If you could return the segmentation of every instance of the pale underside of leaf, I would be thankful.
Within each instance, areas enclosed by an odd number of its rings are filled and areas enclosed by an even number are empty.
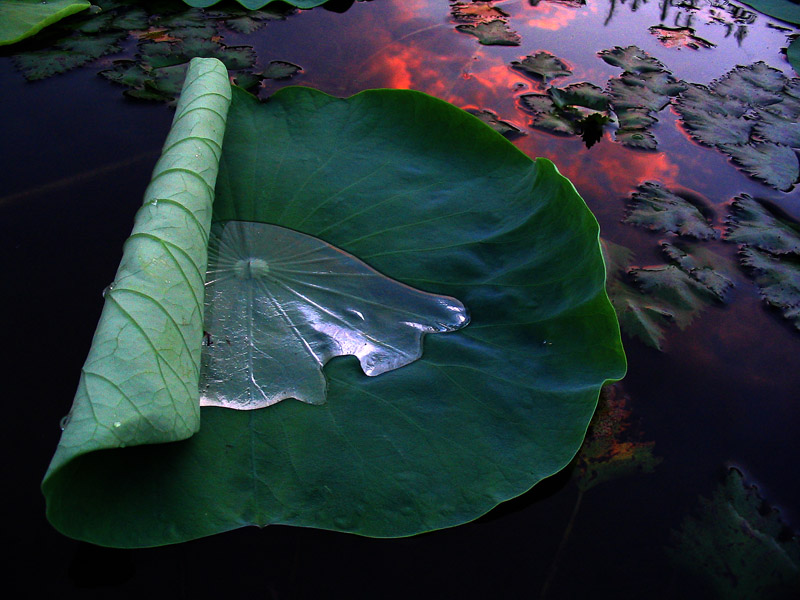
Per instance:
[[[235,221],[214,223],[211,233],[206,298],[205,343],[200,380],[200,405],[247,410],[262,408],[291,397],[313,405],[325,403],[326,381],[321,368],[334,356],[356,355],[365,374],[373,376],[410,364],[422,355],[422,339],[426,333],[455,331],[468,323],[465,306],[454,298],[422,292],[384,276],[352,256],[316,238],[275,225]]]

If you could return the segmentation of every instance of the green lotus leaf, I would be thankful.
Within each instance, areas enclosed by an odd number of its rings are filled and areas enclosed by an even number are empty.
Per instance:
[[[90,2],[83,0],[0,0],[0,45],[9,45],[20,41],[34,35],[46,27],[70,15],[86,10],[91,6]]]
[[[792,189],[800,176],[800,164],[796,153],[789,147],[769,142],[740,145],[726,144],[719,145],[721,149],[727,154],[746,172],[755,178],[764,182],[778,190],[787,192]]]
[[[696,514],[685,518],[679,529],[673,532],[672,544],[668,551],[670,557],[680,569],[707,583],[713,592],[714,597],[734,599],[765,598],[780,600],[794,598],[800,586],[800,543],[783,521],[779,510],[771,506],[763,499],[755,486],[747,484],[741,471],[731,466],[727,472],[724,482],[720,483],[710,499],[700,497]],[[679,588],[675,588],[678,594],[697,592],[697,579],[692,578],[682,593]]]
[[[651,56],[646,52],[632,45],[624,48],[618,46],[612,49],[602,50],[598,54],[607,64],[621,68],[626,72],[633,73],[641,73],[662,71],[667,68],[659,61]]]
[[[784,21],[795,24],[800,24],[800,6],[791,0],[742,0],[742,3],[751,7],[760,12]]]
[[[455,30],[476,36],[480,44],[485,45],[519,46],[521,41],[519,34],[509,29],[508,24],[503,20],[491,20],[493,21],[474,23],[468,23],[457,25]]]
[[[540,51],[534,54],[526,56],[520,61],[512,61],[511,66],[515,69],[537,80],[546,83],[556,78],[572,75],[572,71],[567,64],[557,57],[546,51]]]
[[[229,84],[225,69],[215,60],[195,59],[173,125],[106,304],[69,421],[43,485],[50,522],[67,535],[105,545],[131,547],[173,543],[248,525],[293,524],[384,537],[409,535],[470,521],[566,466],[578,451],[604,381],[623,377],[625,367],[618,325],[606,293],[597,222],[573,187],[545,158],[533,161],[476,118],[447,103],[410,90],[375,90],[341,100],[308,88],[286,87],[264,102]],[[211,221],[264,223],[311,236],[345,252],[390,278],[429,293],[459,298],[471,315],[471,323],[459,331],[426,337],[421,359],[375,377],[365,376],[354,357],[339,357],[326,364],[327,402],[317,406],[289,399],[256,411],[198,405],[203,332],[201,303],[209,226]]]
[[[698,239],[712,239],[718,237],[718,233],[709,223],[707,219],[696,205],[677,195],[655,182],[645,182],[639,186],[637,191],[632,195],[628,207],[628,212],[624,220],[628,223],[644,227],[654,231],[664,231]]]
[[[732,203],[725,239],[731,242],[751,246],[778,255],[794,253],[800,256],[800,224],[762,201],[757,200],[746,194],[742,194],[734,199]]]

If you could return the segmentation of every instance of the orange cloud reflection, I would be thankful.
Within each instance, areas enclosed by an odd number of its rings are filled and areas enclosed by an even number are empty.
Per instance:
[[[534,17],[527,20],[527,25],[530,27],[554,31],[565,27],[578,16],[579,11],[574,8],[552,3],[546,3],[530,9],[535,12]]]

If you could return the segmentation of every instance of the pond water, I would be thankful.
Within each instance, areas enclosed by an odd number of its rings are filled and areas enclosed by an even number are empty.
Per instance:
[[[650,472],[632,471],[591,488],[581,488],[570,468],[471,524],[406,539],[380,540],[288,527],[249,528],[166,548],[131,551],[101,549],[64,538],[48,526],[38,486],[56,444],[102,304],[102,291],[112,275],[173,114],[163,103],[134,101],[96,73],[136,54],[135,37],[124,37],[121,51],[41,81],[27,81],[15,67],[14,47],[0,55],[3,126],[0,246],[8,272],[3,296],[7,341],[8,418],[3,422],[5,493],[14,508],[7,516],[14,556],[11,578],[31,589],[84,597],[135,597],[148,592],[187,598],[221,593],[233,597],[307,598],[340,597],[675,598],[722,597],[712,575],[724,567],[686,568],[674,556],[685,552],[676,535],[688,516],[700,514],[699,496],[709,499],[735,464],[792,531],[800,528],[800,488],[793,463],[800,453],[800,333],[774,309],[765,305],[753,280],[738,267],[736,245],[719,240],[706,242],[734,283],[724,303],[709,303],[688,318],[684,328],[667,324],[661,352],[623,330],[630,371],[615,393],[626,400],[631,443],[654,442],[649,451],[659,459]],[[301,11],[247,34],[214,20],[226,46],[251,45],[262,68],[275,59],[303,67],[291,80],[265,80],[259,92],[262,99],[282,85],[309,85],[340,97],[378,86],[426,91],[466,109],[489,110],[521,131],[512,139],[525,154],[550,158],[572,182],[600,221],[602,238],[635,252],[624,268],[665,264],[659,243],[676,237],[623,223],[629,198],[644,181],[655,181],[699,205],[721,233],[734,196],[744,193],[770,202],[791,217],[800,218],[800,191],[779,191],[746,175],[718,150],[693,142],[673,105],[659,111],[651,130],[658,142],[657,150],[638,150],[616,142],[613,124],[590,149],[578,136],[557,135],[529,125],[533,116],[521,108],[519,96],[587,81],[603,87],[622,71],[598,58],[598,51],[635,44],[686,82],[708,84],[737,66],[762,61],[792,77],[796,76],[781,51],[795,28],[725,0],[685,2],[590,0],[586,3],[509,1],[490,3],[503,11],[507,29],[518,34],[520,45],[481,45],[475,36],[458,31],[448,0],[375,0],[333,10]],[[572,73],[544,84],[509,66],[542,49],[565,61]],[[683,47],[685,29],[663,43],[649,29],[655,26],[687,27],[714,47]],[[26,43],[22,52],[40,51],[58,39]],[[705,534],[724,546],[723,535]]]

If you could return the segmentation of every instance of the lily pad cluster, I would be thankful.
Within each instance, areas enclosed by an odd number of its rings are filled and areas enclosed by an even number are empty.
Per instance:
[[[743,193],[735,199],[731,206],[731,212],[725,237],[729,241],[740,245],[740,263],[747,272],[751,273],[765,301],[778,310],[800,330],[800,224],[766,202],[757,200]]]
[[[657,120],[655,114],[667,106],[673,98],[686,88],[686,84],[676,79],[661,62],[634,46],[624,48],[618,47],[602,51],[598,55],[609,64],[622,68],[624,72],[620,77],[611,79],[608,84],[608,91],[611,98],[611,105],[618,118],[619,128],[616,133],[616,139],[625,145],[647,149],[655,149],[658,143],[650,129]]]
[[[692,83],[679,97],[675,105],[686,129],[696,141],[715,148],[728,155],[740,168],[753,177],[780,191],[791,191],[800,175],[797,153],[800,148],[800,78],[789,79],[779,71],[760,61],[750,65],[737,67],[707,86]]]
[[[487,45],[519,46],[521,39],[519,34],[508,27],[508,14],[492,2],[485,2],[481,1],[469,2],[456,1],[451,3],[451,16],[457,23],[456,30],[477,37],[480,44]]]
[[[768,504],[761,496],[756,486],[747,483],[741,470],[730,466],[723,482],[718,485],[711,498],[700,497],[698,509],[694,515],[686,517],[678,530],[673,531],[669,556],[677,566],[707,584],[715,597],[733,599],[768,598],[779,600],[795,598],[800,585],[800,541],[783,521],[779,510]],[[692,582],[691,593],[696,591],[696,583]]]

